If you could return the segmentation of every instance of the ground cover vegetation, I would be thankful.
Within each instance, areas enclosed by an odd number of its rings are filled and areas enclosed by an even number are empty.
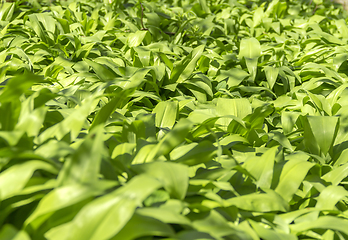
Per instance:
[[[347,15],[341,6],[328,1],[275,0],[271,1],[220,0],[104,1],[48,1],[21,0],[1,3],[0,18],[0,239],[34,240],[179,239],[290,239],[348,239],[347,177],[348,173],[348,40]]]

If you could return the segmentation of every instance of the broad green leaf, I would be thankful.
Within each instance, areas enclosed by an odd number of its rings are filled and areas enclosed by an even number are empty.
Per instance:
[[[0,131],[0,139],[4,140],[9,146],[15,146],[19,142],[22,137],[24,133],[23,131],[16,130],[14,131]]]
[[[102,157],[106,155],[103,142],[103,129],[100,125],[100,127],[93,129],[74,153],[69,158],[65,160],[64,165],[58,176],[58,186],[62,186],[74,184],[90,184],[96,182],[99,178],[99,174]]]
[[[198,61],[202,54],[205,47],[204,45],[201,45],[192,50],[192,52],[187,56],[176,66],[174,68],[171,73],[170,79],[172,84],[173,83],[181,83],[188,79],[191,75],[195,69]]]
[[[258,40],[254,38],[250,38],[246,39],[242,39],[240,45],[239,57],[241,58],[245,57],[244,58],[250,59],[257,58],[261,56],[261,49],[260,44]]]
[[[206,0],[199,0],[199,2],[203,11],[208,14],[211,13],[210,8],[209,8]]]
[[[278,232],[277,230],[273,229],[266,228],[262,226],[258,223],[254,221],[250,220],[249,221],[249,222],[258,235],[260,237],[263,239],[270,239],[289,240],[296,240],[298,239],[295,235],[283,233],[284,232]]]
[[[304,208],[306,209],[301,209],[285,213],[278,215],[282,220],[285,224],[289,224],[295,220],[296,220],[302,217],[302,216],[309,215],[309,214],[313,215],[313,212],[317,214],[315,215],[318,216],[319,210],[315,208]]]
[[[131,240],[136,239],[140,237],[147,236],[156,236],[169,237],[174,235],[174,231],[169,225],[162,222],[156,219],[139,214],[136,212],[133,216],[120,232],[110,240],[119,240],[117,239]]]
[[[250,75],[245,71],[241,69],[237,68],[232,68],[228,70],[220,70],[220,74],[218,74],[215,80],[219,82],[224,80],[228,78],[227,83],[229,88],[237,86]]]
[[[137,47],[143,42],[145,38],[150,36],[150,32],[149,34],[148,31],[137,31],[137,32],[129,34],[128,39],[127,37],[127,42],[129,47]]]
[[[202,141],[198,143],[193,143],[185,145],[178,147],[175,149],[170,153],[170,157],[173,161],[191,166],[196,165],[210,161],[216,154],[216,150],[217,148],[209,141]]]
[[[342,165],[335,168],[334,168],[323,176],[322,179],[328,182],[329,182],[333,183],[331,184],[337,186],[342,180],[348,176],[348,163],[346,163]]]
[[[256,27],[261,23],[264,16],[264,13],[263,6],[259,7],[255,10],[255,11],[253,15],[253,27]]]
[[[116,93],[114,97],[105,105],[99,110],[90,127],[90,130],[101,124],[105,124],[110,117],[115,111],[118,108],[123,108],[126,103],[126,102],[129,98],[129,96],[133,90],[124,90],[118,89],[114,92]]]
[[[119,86],[125,90],[133,89],[138,87],[145,81],[145,77],[151,70],[151,68],[140,68],[135,71],[130,78],[124,81],[120,81],[118,84]]]
[[[295,233],[299,233],[310,230],[317,229],[330,229],[334,230],[339,231],[347,235],[348,233],[347,225],[348,221],[344,219],[338,217],[330,216],[322,216],[317,219],[313,221],[302,222],[300,223],[294,224],[290,226],[291,230]]]
[[[304,138],[305,144],[312,153],[316,153],[316,145],[317,143],[321,152],[326,155],[330,148],[331,148],[336,136],[337,132],[336,128],[337,128],[339,124],[339,120],[337,117],[325,116],[308,116],[305,123],[309,122],[304,127]]]
[[[83,59],[86,63],[91,66],[98,76],[99,78],[103,80],[102,78],[102,74],[104,73],[109,75],[105,76],[106,77],[110,76],[113,73],[109,71],[106,70],[108,69],[104,69],[103,66],[99,66],[95,63],[87,59],[84,59],[85,58],[87,58],[95,45],[94,41],[93,43],[89,43],[82,46],[74,52],[74,55],[72,56],[73,60],[78,61],[82,60]]]
[[[161,102],[156,105],[152,112],[153,113],[155,114],[156,127],[160,128],[159,135],[159,139],[160,137],[161,139],[165,132],[166,128],[171,129],[174,125],[177,118],[178,112],[178,103],[176,102],[171,101],[167,101],[165,102]]]
[[[38,206],[35,210],[26,221],[24,225],[30,225],[30,229],[36,229],[51,217],[51,214],[67,207],[71,206],[84,200],[90,198],[97,196],[101,194],[109,188],[114,187],[117,183],[109,182],[103,182],[99,181],[97,182],[93,182],[92,185],[84,185],[78,184],[59,187],[53,190],[46,195],[40,202]]]
[[[3,226],[0,231],[0,239],[3,240],[29,240],[31,239],[29,235],[24,231],[22,230],[20,231],[18,230],[13,226],[9,224],[7,224]]]
[[[269,88],[272,89],[278,77],[279,69],[274,67],[273,67],[268,66],[264,67],[264,70],[268,84],[269,84]]]
[[[303,180],[306,176],[310,168],[314,167],[314,164],[307,161],[309,157],[303,153],[296,153],[288,156],[288,160],[285,164],[281,172],[278,184],[275,191],[287,201],[290,201],[295,193],[297,192],[298,188]]]
[[[32,14],[28,16],[32,28],[35,32],[40,38],[43,42],[47,44],[51,44],[53,41],[49,36],[46,31],[48,29],[45,29],[43,23],[38,19],[41,18],[40,14]],[[52,34],[55,31],[51,31]],[[46,14],[45,16],[47,16]]]
[[[140,150],[138,150],[137,154],[135,156],[132,161],[132,164],[141,164],[146,162],[148,154],[149,156],[153,150],[153,148],[157,145],[155,144],[148,144],[144,146],[142,146]],[[148,160],[151,161],[151,159]]]
[[[170,205],[171,209],[167,209],[163,207],[159,208],[151,207],[141,208],[137,209],[136,213],[140,214],[140,215],[149,217],[160,220],[161,221],[165,223],[191,225],[191,221],[186,217],[174,211]]]
[[[58,170],[50,164],[46,162],[37,160],[30,160],[32,161],[27,161],[13,166],[0,173],[0,199],[3,200],[13,196],[18,193],[23,189],[24,189],[26,185],[36,170],[44,170],[48,172],[56,174]]]
[[[243,166],[247,171],[255,177],[257,186],[262,189],[271,187],[275,157],[277,150],[278,147],[274,147],[269,149],[260,157],[251,158],[244,163]]]
[[[38,136],[37,135],[36,139],[38,143],[42,143],[49,139],[54,137],[58,140],[60,140],[66,135],[70,133],[71,140],[75,140],[80,132],[83,126],[85,125],[87,117],[94,108],[96,101],[93,97],[88,97],[90,98],[85,99],[81,106],[79,107],[68,116],[64,120],[49,128],[48,128]]]
[[[248,39],[242,39],[240,45],[239,53],[239,57],[240,59],[244,58],[249,72],[251,75],[251,80],[254,81],[256,76],[258,59],[261,55],[261,46],[259,42],[256,38],[250,38]]]
[[[193,139],[194,138],[195,138],[207,133],[208,133],[211,128],[213,128],[216,122],[219,118],[220,117],[211,117],[213,118],[209,118],[204,121],[196,127],[194,129],[192,132]],[[199,115],[198,113],[195,117],[195,112],[193,112],[189,115],[189,118],[192,122],[196,122],[200,123],[201,119],[200,120]]]
[[[288,203],[276,192],[268,189],[266,193],[253,193],[245,195],[233,197],[224,201],[224,206],[235,206],[240,209],[247,211],[258,212],[265,212],[280,211],[284,212],[288,211],[289,207]]]
[[[2,2],[1,4],[0,15],[0,20],[3,21],[10,21],[13,15],[15,8],[15,3]]]
[[[194,94],[198,101],[202,102],[206,102],[208,96],[211,98],[213,98],[213,94],[211,82],[211,79],[202,74],[197,74],[196,77],[191,78],[191,79],[187,81],[186,80],[184,85]],[[199,92],[199,95],[202,95],[202,97],[197,96],[198,94]]]
[[[189,114],[188,119],[189,120],[194,123],[203,125],[203,128],[209,127],[213,127],[215,123],[219,118],[220,117],[217,117],[216,109],[214,108],[211,108],[207,109],[196,109]]]
[[[20,75],[13,78],[9,80],[5,87],[1,92],[0,97],[0,102],[2,103],[11,102],[16,100],[27,90],[33,85],[36,83],[40,83],[45,82],[43,78],[37,75],[35,75],[31,73],[27,73]]]
[[[338,201],[342,200],[344,197],[348,196],[348,191],[346,190],[341,186],[329,186],[323,190],[320,194],[317,200],[316,208],[328,210],[334,210],[336,205]]]
[[[233,115],[241,119],[252,113],[251,105],[248,99],[244,98],[238,99],[236,99],[218,98],[217,100],[216,111],[219,116],[232,115]],[[226,118],[221,118],[216,122],[223,125],[224,126],[228,126],[232,119]]]
[[[42,13],[35,14],[35,15],[45,30],[45,34],[47,35],[52,34],[52,36],[55,32],[56,28],[56,22],[51,13],[44,12]],[[29,18],[30,20],[30,17]]]
[[[347,23],[342,19],[337,19],[339,20],[335,20],[335,23],[337,24],[335,24],[338,30],[343,38],[348,38],[348,32]]]
[[[166,134],[154,148],[152,152],[148,155],[145,161],[146,162],[154,161],[160,156],[169,154],[173,149],[183,142],[190,129],[192,128],[192,124],[189,120],[183,119],[181,119],[173,128],[170,132]]]
[[[142,164],[131,166],[137,173],[144,173],[151,176],[155,178],[160,182],[161,182],[166,191],[173,197],[179,199],[184,199],[186,194],[189,179],[188,172],[188,167],[184,165],[178,163],[164,162],[151,162],[153,163]]]
[[[291,133],[299,116],[302,114],[298,112],[282,111],[281,116],[281,121],[283,130],[285,134],[287,134]]]
[[[91,0],[85,1],[19,0],[2,0],[0,4],[0,223],[0,239],[104,240],[109,239],[241,239],[345,239],[348,234],[346,228],[347,203],[348,115],[348,77],[347,13],[330,1],[314,0],[315,5],[301,0],[247,2],[240,0],[218,1],[151,1]]]
[[[342,92],[346,89],[348,85],[346,84],[342,84],[342,85],[330,92],[330,93],[326,98],[329,102],[331,105],[332,106],[336,103],[337,103],[338,98],[341,96]],[[346,57],[344,61],[346,61],[347,58]]]
[[[144,47],[138,46],[140,47],[134,47],[134,49],[138,54],[138,56],[141,62],[144,67],[149,66],[150,59],[151,55],[151,51],[148,49]]]
[[[247,232],[245,232],[237,226],[232,225],[228,224],[227,220],[218,212],[216,210],[212,210],[206,214],[202,215],[203,218],[195,220],[194,220],[192,224],[195,229],[201,232],[205,232],[208,233],[216,239],[219,239],[225,236],[233,236],[238,239],[246,239],[244,240],[252,239]]]
[[[296,148],[295,147],[291,145],[290,141],[289,140],[285,135],[280,132],[275,131],[271,131],[268,135],[269,136],[269,140],[273,140],[277,142],[282,146],[285,148],[287,148],[292,151]]]
[[[19,120],[15,128],[16,130],[20,130],[27,133],[28,136],[36,136],[39,134],[40,130],[43,126],[43,125],[48,108],[45,106],[38,107],[34,109],[35,105],[35,103],[38,103],[38,100],[44,99],[49,96],[43,96],[39,93],[45,93],[44,89],[43,91],[39,92],[37,92],[24,101],[22,103],[22,107],[21,112],[19,116]]]
[[[88,59],[84,59],[83,61],[87,63],[90,67],[91,66],[94,71],[100,80],[105,81],[114,80],[117,76],[113,71],[104,66],[93,61]]]
[[[207,233],[193,230],[184,230],[179,232],[174,239],[183,240],[190,239],[194,240],[205,239],[211,240],[216,239]]]
[[[132,217],[136,208],[144,201],[146,197],[161,186],[159,182],[153,178],[145,175],[140,175],[135,177],[124,186],[89,203],[83,207],[72,221],[49,230],[45,235],[46,238],[50,240],[62,240],[83,239],[87,240],[100,239],[109,239],[116,235],[127,223]]]

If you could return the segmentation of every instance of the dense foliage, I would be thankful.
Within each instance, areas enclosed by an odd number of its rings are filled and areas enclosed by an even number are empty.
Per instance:
[[[137,1],[105,0],[53,1],[21,0],[1,3],[0,17],[0,239],[33,240],[180,239],[267,239],[348,239],[348,44],[347,15],[340,6],[327,1],[275,0],[271,1],[221,0],[187,0]]]

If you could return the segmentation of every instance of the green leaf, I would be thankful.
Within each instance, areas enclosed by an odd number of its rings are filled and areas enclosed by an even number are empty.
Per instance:
[[[23,131],[18,131],[19,130],[15,131],[0,131],[0,139],[4,140],[9,146],[13,146],[17,145],[20,140],[22,137],[24,133]]]
[[[0,231],[0,239],[3,240],[29,240],[31,239],[28,234],[24,231],[23,230],[19,231],[16,228],[9,224],[7,224],[3,226]]]
[[[89,198],[97,196],[101,194],[106,190],[116,185],[116,183],[110,182],[106,182],[99,181],[91,183],[93,185],[84,185],[78,184],[59,187],[53,190],[43,197],[38,206],[35,210],[26,221],[24,225],[30,225],[30,229],[36,229],[40,227],[44,222],[49,220],[52,214],[60,210],[73,205]]]
[[[159,135],[159,139],[160,137],[161,139],[165,132],[166,128],[167,128],[171,129],[174,125],[177,118],[178,112],[178,102],[168,101],[164,102],[161,102],[156,105],[152,112],[153,113],[155,114],[155,121],[156,127],[160,128]]]
[[[41,13],[41,15],[39,14],[32,14],[28,16],[30,23],[32,28],[35,32],[40,38],[44,43],[49,44],[53,43],[53,42],[52,38],[51,40],[46,30],[44,26],[40,20],[44,20],[45,21],[51,18],[53,19],[52,17]],[[53,27],[55,27],[55,24],[53,24]],[[54,31],[54,30],[50,32],[53,33]]]
[[[132,90],[125,90],[117,89],[115,92],[115,96],[105,105],[99,110],[90,127],[90,130],[101,124],[105,124],[110,117],[115,111],[117,109],[123,108],[129,98],[129,95],[134,91]]]
[[[148,49],[144,47],[138,46],[140,47],[134,47],[135,52],[136,51],[141,62],[144,67],[149,66],[151,54],[151,51]]]
[[[169,206],[168,210],[164,207],[159,208],[153,207],[140,208],[136,210],[136,213],[140,214],[140,215],[149,217],[160,220],[161,222],[174,224],[191,225],[191,221],[186,217],[179,213],[175,212],[172,206]]]
[[[280,211],[284,212],[288,211],[289,207],[288,203],[275,191],[269,189],[264,193],[253,193],[241,196],[234,197],[224,201],[224,206],[235,206],[240,209],[248,211],[265,212]]]
[[[189,120],[185,119],[181,119],[174,127],[170,132],[166,134],[154,148],[150,154],[147,157],[145,162],[155,161],[160,156],[169,154],[172,150],[183,142],[190,129],[192,128],[192,124]]]
[[[268,66],[264,67],[264,70],[268,84],[269,84],[269,88],[272,89],[278,77],[279,72],[279,68],[272,67]]]
[[[171,83],[181,83],[187,80],[191,75],[195,69],[198,61],[200,58],[202,54],[205,47],[204,45],[201,45],[192,50],[189,55],[184,58],[178,65],[174,67],[171,73],[170,77]]]
[[[278,232],[277,230],[263,227],[261,224],[251,220],[249,220],[249,222],[258,235],[260,237],[263,239],[270,239],[289,240],[296,240],[298,239],[295,235],[283,233],[284,232]]]
[[[328,186],[321,192],[317,200],[316,208],[328,210],[335,210],[335,205],[336,205],[338,201],[342,200],[344,197],[348,196],[348,191],[343,188],[342,186]]]
[[[138,165],[134,165],[132,168],[138,173],[145,173],[148,175],[150,175],[160,181],[167,192],[173,197],[179,199],[184,199],[186,194],[189,179],[188,174],[188,167],[184,165],[178,163],[164,162],[153,162],[151,163],[142,164]]]
[[[348,163],[346,163],[342,165],[333,169],[327,173],[322,177],[322,179],[328,182],[331,182],[333,186],[334,185],[338,185],[342,180],[348,176]]]
[[[198,143],[193,143],[181,146],[175,149],[170,153],[170,157],[173,161],[191,166],[197,165],[203,163],[205,163],[211,160],[216,154],[216,152],[217,148],[209,141],[202,141]]]
[[[15,3],[2,2],[1,4],[0,15],[0,20],[3,21],[10,21],[12,18],[15,8]]]
[[[258,187],[263,189],[266,188],[270,188],[271,186],[273,174],[273,169],[274,165],[275,157],[278,147],[274,147],[270,149],[269,149],[260,157],[251,158],[244,163],[243,166],[251,174],[255,177],[256,181]]]
[[[251,38],[247,39],[242,39],[240,43],[239,57],[240,59],[244,58],[249,72],[251,75],[251,80],[254,81],[256,76],[258,59],[261,55],[261,46],[259,42],[256,38]]]
[[[201,215],[203,218],[195,220],[192,224],[195,229],[201,232],[205,232],[208,233],[216,239],[219,239],[225,236],[232,236],[237,239],[243,239],[247,240],[252,239],[247,232],[245,232],[237,226],[228,224],[228,223],[224,217],[215,210],[212,210],[207,213]]]
[[[82,60],[88,64],[88,65],[92,67],[94,71],[100,80],[105,81],[114,80],[117,76],[114,72],[105,66],[104,66],[93,61],[88,59],[86,59]]]
[[[298,112],[296,112],[282,111],[281,116],[281,121],[283,130],[285,134],[287,134],[291,133],[299,116],[302,114]]]
[[[255,11],[253,15],[253,27],[256,27],[261,23],[264,16],[264,12],[263,8],[264,10],[263,6],[259,6],[261,7],[258,7]]]
[[[45,235],[45,237],[51,240],[61,240],[84,239],[86,240],[109,239],[116,235],[127,223],[132,217],[136,208],[144,201],[146,197],[161,186],[159,182],[153,178],[145,175],[140,175],[135,177],[124,186],[91,202],[84,206],[72,221],[49,230]]]
[[[307,121],[305,121],[304,130],[304,138],[305,144],[310,151],[310,152],[315,154],[319,154],[317,149],[319,148],[320,152],[322,152],[325,156],[329,150],[332,146],[334,141],[337,134],[337,129],[339,125],[339,117],[323,116],[307,116]]]
[[[322,216],[313,221],[307,221],[295,224],[292,224],[290,227],[292,232],[296,233],[300,233],[306,231],[316,229],[330,229],[334,230],[339,231],[347,235],[348,234],[348,230],[346,226],[347,226],[348,222],[346,219],[344,219],[332,216]]]
[[[131,240],[136,239],[140,237],[147,236],[156,236],[169,237],[174,235],[173,229],[168,225],[156,219],[139,214],[136,212],[133,216],[120,232],[115,236],[110,239],[115,240],[121,239],[126,240]]]
[[[0,199],[3,200],[16,195],[23,189],[24,189],[26,185],[36,170],[44,170],[51,173],[57,173],[57,169],[50,164],[42,161],[36,160],[32,160],[19,164],[17,164],[11,167],[0,173]]]
[[[127,42],[129,47],[137,47],[143,42],[145,38],[150,36],[150,33],[147,31],[137,31],[134,33],[129,34],[128,39],[127,37]]]
[[[175,239],[182,240],[190,239],[194,240],[207,239],[212,240],[217,238],[214,238],[210,235],[207,233],[191,230],[183,230],[185,231],[181,231],[177,234]]]
[[[348,32],[347,23],[342,19],[337,19],[339,20],[335,20],[335,24],[338,30],[343,38],[348,38]]]
[[[74,153],[73,155],[66,160],[62,169],[59,174],[57,181],[58,186],[61,186],[75,184],[91,184],[95,182],[99,179],[99,173],[100,169],[101,161],[106,152],[104,148],[103,139],[103,129],[100,125],[100,127],[93,129]]]
[[[9,80],[5,87],[2,91],[0,95],[0,102],[2,103],[11,102],[16,100],[27,90],[33,85],[36,83],[40,83],[45,82],[43,78],[37,75],[28,72],[25,73],[20,75],[12,78]]]
[[[259,41],[255,38],[249,38],[247,39],[242,39],[240,43],[239,56],[240,58],[244,58],[242,57],[249,59],[257,58],[261,56],[261,47]]]
[[[237,86],[250,75],[245,71],[241,69],[236,68],[232,68],[228,70],[220,70],[220,74],[218,74],[215,80],[219,82],[225,80],[226,78],[228,79],[227,82],[229,88]]]
[[[210,9],[207,4],[206,0],[199,0],[199,2],[203,11],[208,14],[211,13]]]
[[[307,161],[309,156],[303,153],[296,153],[288,156],[288,160],[285,164],[281,172],[278,184],[275,191],[287,201],[291,201],[292,197],[297,191],[301,183],[306,176],[310,168],[313,168],[314,164]]]
[[[43,125],[45,118],[46,113],[48,109],[46,106],[42,106],[34,109],[35,102],[39,102],[37,100],[41,98],[40,93],[41,92],[37,92],[38,94],[35,93],[26,100],[22,102],[22,107],[21,112],[19,116],[19,120],[15,128],[16,130],[20,130],[27,133],[28,136],[36,136],[39,134],[40,130],[43,126]]]
[[[231,115],[235,116],[240,119],[242,119],[248,115],[252,113],[251,105],[248,99],[244,98],[238,99],[217,98],[216,111],[218,115],[219,116],[226,116]],[[220,118],[217,122],[217,123],[227,127],[233,119],[229,118]]]
[[[62,121],[58,123],[47,129],[35,138],[38,143],[42,143],[49,139],[54,137],[58,140],[61,140],[66,135],[70,133],[71,140],[75,140],[79,134],[82,128],[86,123],[87,117],[94,108],[97,102],[92,96],[91,96],[84,100],[81,106],[80,106]]]

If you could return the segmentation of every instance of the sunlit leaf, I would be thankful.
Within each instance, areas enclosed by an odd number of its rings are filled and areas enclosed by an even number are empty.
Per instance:
[[[117,234],[127,223],[133,215],[135,210],[148,195],[161,186],[159,182],[153,178],[143,175],[139,175],[131,180],[128,184],[87,204],[76,216],[72,221],[52,229],[45,234],[48,239],[74,239],[78,238],[82,239],[109,239]],[[71,230],[68,232],[65,230]]]
[[[281,172],[278,184],[275,191],[283,197],[286,201],[290,201],[293,195],[298,189],[302,181],[308,173],[309,169],[313,167],[314,164],[307,161],[309,157],[303,153],[294,154],[289,156],[289,160],[285,164]]]

